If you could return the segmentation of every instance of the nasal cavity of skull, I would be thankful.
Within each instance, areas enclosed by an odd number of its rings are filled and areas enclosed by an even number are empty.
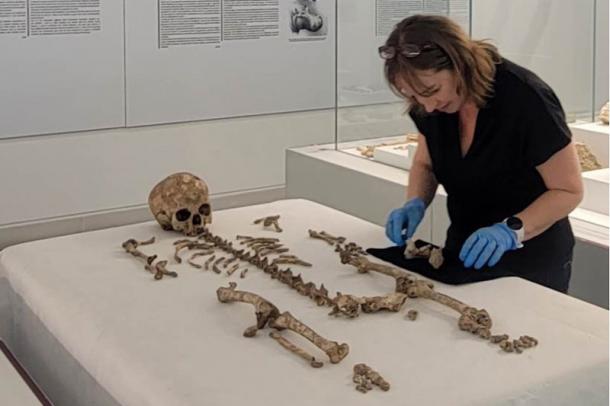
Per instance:
[[[209,216],[211,211],[210,205],[208,204],[202,204],[199,208],[199,214],[203,215],[204,216]]]
[[[202,223],[201,216],[197,214],[195,214],[192,221],[193,225],[200,225]]]
[[[176,212],[176,219],[181,222],[187,221],[190,218],[191,214],[189,210],[187,209],[181,209]]]

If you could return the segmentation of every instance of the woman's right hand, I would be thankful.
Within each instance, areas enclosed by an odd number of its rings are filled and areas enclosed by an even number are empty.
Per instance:
[[[417,197],[410,200],[402,207],[393,210],[388,217],[386,224],[386,236],[393,242],[398,245],[404,245],[405,241],[411,238],[414,234],[424,215],[426,208],[424,201],[421,198]],[[406,233],[402,234],[405,229]]]

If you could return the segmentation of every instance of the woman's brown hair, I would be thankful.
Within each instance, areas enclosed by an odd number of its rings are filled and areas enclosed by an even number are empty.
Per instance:
[[[471,40],[458,24],[444,16],[414,15],[403,20],[396,26],[380,50],[385,58],[385,76],[392,90],[398,95],[405,97],[396,84],[397,77],[404,79],[420,96],[425,94],[425,86],[418,77],[418,71],[431,70],[436,72],[446,69],[453,71],[456,76],[458,94],[474,101],[479,108],[485,106],[485,101],[492,93],[496,64],[500,63],[501,58],[496,47],[484,41]],[[424,112],[423,106],[410,98],[410,109],[417,113]]]

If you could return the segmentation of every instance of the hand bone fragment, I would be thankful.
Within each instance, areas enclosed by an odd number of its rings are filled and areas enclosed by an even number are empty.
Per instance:
[[[417,310],[409,310],[407,313],[407,318],[412,321],[416,320],[418,315],[418,314]]]
[[[382,390],[387,391],[390,389],[390,384],[376,371],[364,363],[360,363],[355,365],[353,369],[354,375],[354,381],[357,380],[356,376],[358,375],[363,376],[375,385],[381,388]]]

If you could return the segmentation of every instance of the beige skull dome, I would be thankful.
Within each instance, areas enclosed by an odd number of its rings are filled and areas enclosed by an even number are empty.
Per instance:
[[[209,194],[207,184],[197,176],[186,172],[180,172],[169,176],[157,184],[150,193],[148,201],[150,209],[154,217],[164,230],[172,230],[181,232],[188,236],[194,236],[202,232],[207,224],[212,222],[211,206],[209,202]]]

